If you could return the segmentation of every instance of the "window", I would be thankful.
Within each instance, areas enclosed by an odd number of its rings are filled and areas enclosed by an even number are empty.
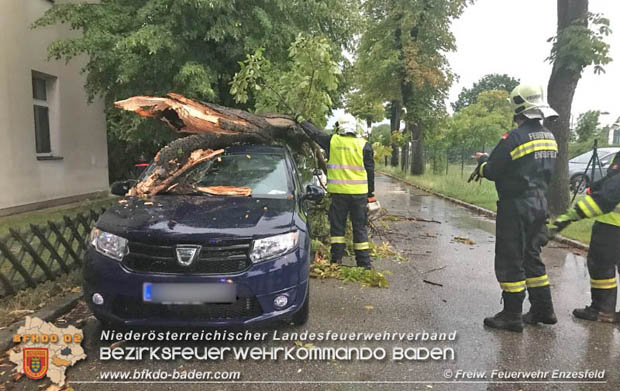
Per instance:
[[[592,151],[589,151],[572,159],[571,161],[572,163],[576,163],[587,164],[590,160],[592,156]]]
[[[609,165],[614,157],[615,157],[615,153],[611,153],[613,154],[610,154],[601,158],[600,161],[602,166],[605,167]]]
[[[614,131],[613,140],[613,144],[616,145],[620,145],[620,129],[615,129]]]
[[[222,156],[216,160],[205,162],[194,167],[179,180],[180,187],[184,189],[184,185],[194,185],[200,187],[218,186],[251,187],[253,196],[276,198],[284,198],[293,192],[289,180],[289,172],[284,156],[279,154],[262,154],[256,153],[251,155],[241,154],[232,154]]]
[[[50,109],[48,98],[48,93],[49,85],[52,81],[50,79],[37,74],[33,74],[32,79],[32,86],[34,114],[35,136],[37,154],[51,154],[50,121],[49,113]]]

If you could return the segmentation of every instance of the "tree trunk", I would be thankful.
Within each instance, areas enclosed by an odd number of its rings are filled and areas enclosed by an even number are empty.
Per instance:
[[[400,131],[400,120],[402,108],[402,103],[397,100],[392,101],[391,110],[390,126],[392,132]],[[399,161],[399,146],[393,143],[392,146],[391,166],[398,167]]]
[[[409,156],[409,150],[410,152],[409,143],[409,132],[407,126],[405,126],[405,128],[402,133],[404,142],[403,146],[401,148],[401,163],[400,161],[401,171],[402,171],[406,173],[408,168]]]
[[[412,134],[412,151],[413,153],[411,165],[411,175],[423,175],[425,172],[424,142],[424,133],[421,125],[407,125],[410,127]]]
[[[558,154],[554,173],[551,183],[549,197],[549,210],[554,215],[559,215],[569,208],[568,145],[570,134],[570,121],[573,98],[582,70],[567,67],[555,61],[548,86],[548,103],[559,113],[559,119],[553,122],[546,121],[545,125],[552,131],[558,144]],[[564,29],[577,20],[582,20],[585,24],[589,5],[587,0],[557,0],[558,23],[557,30],[558,37]]]

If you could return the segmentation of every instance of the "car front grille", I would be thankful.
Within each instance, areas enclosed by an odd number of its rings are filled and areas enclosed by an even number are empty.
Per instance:
[[[242,272],[252,266],[249,258],[250,240],[244,241],[230,241],[221,245],[203,245],[199,255],[189,266],[180,265],[176,257],[176,246],[169,246],[155,245],[136,242],[129,242],[129,253],[123,260],[123,264],[131,270],[138,272],[178,274],[226,274]]]
[[[215,304],[211,303],[196,305],[167,304],[145,303],[133,298],[124,296],[119,296],[114,301],[112,307],[112,312],[116,315],[124,319],[136,319],[163,318],[186,321],[212,321],[247,318],[253,318],[262,315],[263,311],[256,297],[239,298],[235,303],[227,304]]]

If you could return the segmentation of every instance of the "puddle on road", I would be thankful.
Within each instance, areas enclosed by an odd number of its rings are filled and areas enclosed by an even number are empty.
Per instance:
[[[388,190],[383,192],[382,197],[386,197],[385,204],[398,205],[391,209],[392,213],[410,217],[415,217],[438,220],[443,224],[425,227],[424,231],[432,234],[424,237],[437,242],[433,247],[436,252],[446,251],[444,246],[464,246],[458,243],[451,243],[454,236],[461,236],[470,238],[476,242],[476,246],[490,246],[488,253],[492,260],[495,237],[495,221],[486,217],[478,215],[467,209],[440,198],[432,196],[413,187],[405,185],[385,176],[377,176],[378,188],[382,183]],[[553,242],[543,250],[543,260],[551,273],[552,284],[563,290],[568,289],[589,292],[589,279],[584,256],[573,253],[570,248],[557,247],[558,243]]]

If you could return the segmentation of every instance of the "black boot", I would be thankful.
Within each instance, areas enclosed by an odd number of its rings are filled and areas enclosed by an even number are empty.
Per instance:
[[[543,287],[528,288],[529,299],[531,303],[531,307],[528,313],[523,316],[523,322],[530,324],[544,323],[545,324],[557,324],[557,318],[554,312],[550,288],[548,285]]]
[[[574,309],[573,314],[576,318],[592,321],[597,321],[611,323],[616,322],[616,315],[615,310],[617,298],[617,288],[609,289],[591,289],[592,299],[592,304],[582,309]]]
[[[504,292],[502,294],[504,304],[504,309],[492,317],[485,318],[484,323],[487,327],[507,330],[515,332],[522,332],[523,328],[522,315],[522,304],[525,297],[525,292],[512,293]]]

